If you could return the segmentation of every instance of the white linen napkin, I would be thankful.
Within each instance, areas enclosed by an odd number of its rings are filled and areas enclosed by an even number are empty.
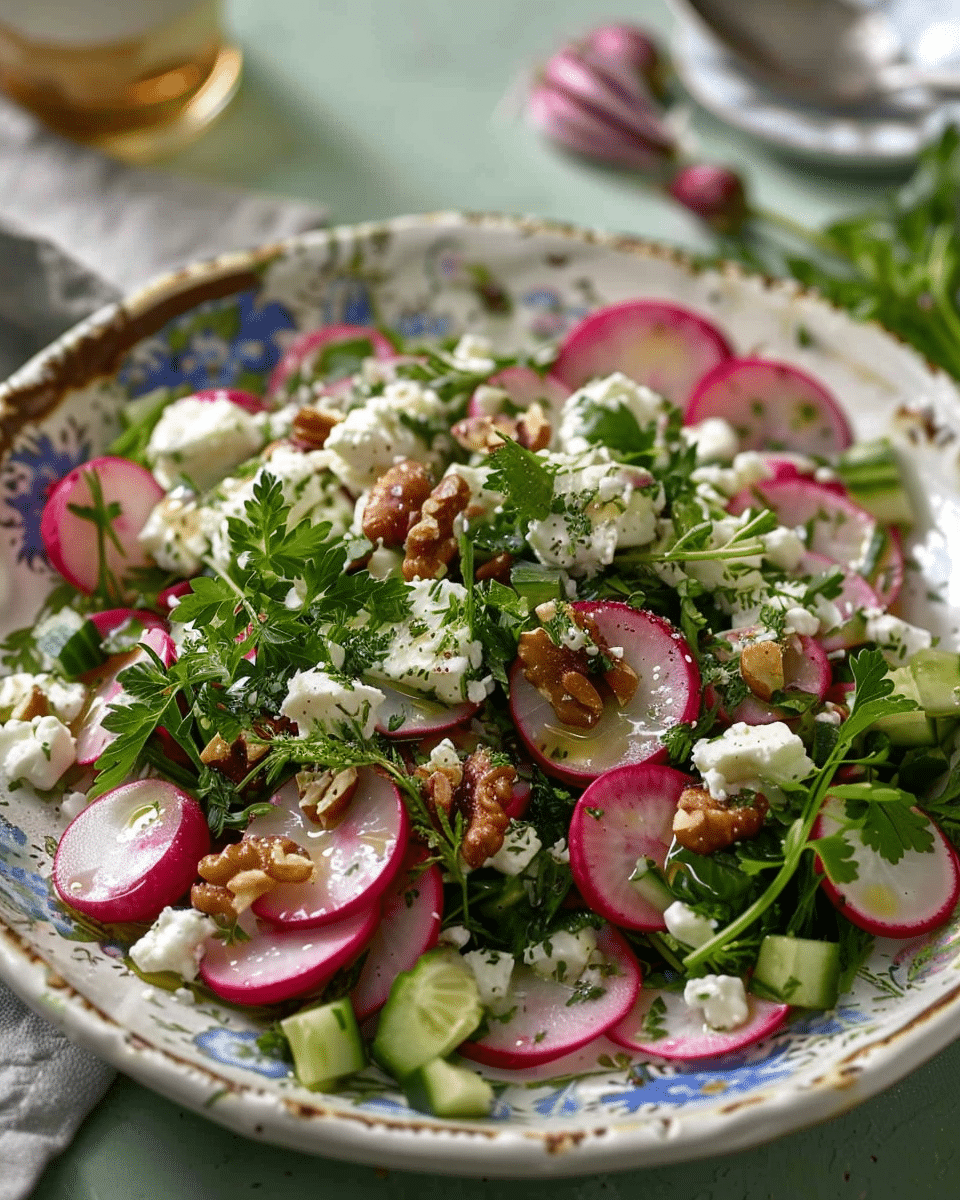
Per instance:
[[[226,190],[146,169],[125,166],[50,133],[25,112],[0,99],[0,379],[92,311],[154,275],[195,259],[271,241],[324,224],[325,210],[307,202]],[[91,1107],[100,1099],[114,1075],[111,1067],[72,1044],[42,1018],[30,1012],[0,983],[0,1200],[22,1200],[31,1192],[48,1161],[67,1145]]]

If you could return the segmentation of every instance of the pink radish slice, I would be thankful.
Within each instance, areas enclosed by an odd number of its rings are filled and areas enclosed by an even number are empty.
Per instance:
[[[270,406],[260,397],[252,393],[237,389],[204,389],[193,394],[191,398],[199,401],[212,403],[219,400],[224,399],[254,415],[268,410]]]
[[[385,700],[379,710],[377,731],[385,736],[396,739],[416,739],[452,730],[469,720],[479,709],[479,705],[467,702],[450,707],[438,703],[425,696],[402,693],[377,680],[376,685],[384,694]]]
[[[76,752],[78,765],[94,764],[103,751],[118,735],[105,729],[102,722],[113,703],[117,702],[123,692],[122,671],[149,656],[142,650],[135,649],[108,661],[105,674],[91,697],[76,736]],[[161,622],[151,614],[135,614],[136,618],[151,617],[155,623],[146,629],[138,641],[157,654],[166,667],[176,659],[176,646]],[[110,614],[98,614],[101,618]],[[113,610],[126,612],[131,610]]]
[[[200,968],[200,977],[211,990],[227,1001],[245,1005],[273,1004],[321,987],[341,968],[357,956],[374,933],[380,918],[379,906],[374,904],[347,917],[319,928],[279,930],[258,923],[245,913],[239,923],[251,940],[229,944],[219,940],[209,940]]]
[[[192,592],[192,580],[183,580],[164,589],[157,595],[157,607],[165,614],[171,614],[180,598]]]
[[[824,555],[805,551],[795,572],[798,577],[806,578],[824,575],[839,568],[843,576],[842,591],[832,601],[840,611],[843,620],[841,625],[818,636],[819,642],[826,652],[861,645],[866,639],[864,621],[857,616],[861,609],[880,607],[880,601],[875,591],[865,579],[845,565],[835,563]]]
[[[673,1061],[692,1061],[716,1057],[749,1047],[775,1032],[784,1022],[789,1012],[789,1006],[747,995],[749,1016],[744,1024],[732,1030],[714,1030],[705,1024],[701,1009],[688,1007],[681,993],[643,988],[629,1014],[605,1034],[609,1039],[629,1050],[653,1055]],[[644,1019],[657,998],[663,1001],[666,1010],[658,1015],[657,1023],[666,1036],[651,1038],[644,1029]]]
[[[606,959],[605,972],[595,982],[604,990],[598,997],[579,999],[575,985],[542,978],[529,967],[517,965],[514,969],[504,1011],[516,1007],[508,1020],[490,1020],[488,1031],[481,1039],[461,1045],[458,1050],[464,1057],[489,1066],[510,1069],[530,1067],[556,1059],[581,1047],[622,1019],[634,1003],[641,984],[641,972],[635,957],[621,934],[608,925],[598,931],[597,946]]]
[[[276,397],[284,391],[284,386],[290,378],[296,374],[313,373],[317,359],[326,351],[340,343],[367,341],[370,347],[369,356],[384,359],[396,356],[396,350],[389,340],[372,327],[338,324],[303,333],[289,346],[274,369],[267,384],[267,396]],[[334,382],[337,376],[333,374],[327,382]]]
[[[517,365],[504,369],[490,377],[485,387],[501,389],[518,409],[526,410],[535,402],[540,403],[547,417],[554,421],[558,417],[564,401],[571,393],[569,388],[552,374],[541,375],[529,367]],[[472,417],[487,415],[496,415],[500,408],[493,411],[473,393],[468,406],[468,415]]]
[[[120,512],[110,523],[119,548],[109,537],[105,538],[104,555],[106,567],[121,584],[129,571],[149,565],[150,559],[137,539],[155,505],[164,497],[164,491],[146,468],[122,458],[107,456],[93,459],[76,468],[56,484],[50,494],[41,517],[40,532],[50,564],[81,592],[92,593],[99,583],[98,532],[95,522],[71,511],[72,507],[91,508],[90,474],[98,478],[104,505],[118,505]]]
[[[412,969],[419,957],[436,945],[440,930],[443,908],[443,883],[439,868],[434,863],[418,873],[416,868],[426,855],[421,848],[414,846],[407,854],[395,880],[384,896],[380,923],[369,944],[367,956],[351,998],[358,1021],[364,1020],[385,1003],[392,983],[399,973]]]
[[[504,807],[505,814],[513,820],[520,820],[524,815],[529,805],[532,792],[531,784],[525,780],[521,779],[514,784],[510,801]]]
[[[527,680],[517,659],[510,673],[510,705],[516,728],[534,759],[549,773],[561,779],[583,785],[616,765],[654,760],[665,756],[662,734],[676,723],[694,720],[700,704],[700,675],[686,641],[676,629],[657,615],[615,601],[579,601],[572,607],[593,617],[609,646],[623,648],[624,660],[637,672],[640,682],[633,699],[622,709],[610,698],[598,723],[588,731],[559,723],[551,704]]]
[[[370,767],[360,771],[357,789],[342,819],[330,829],[323,829],[309,820],[300,808],[296,781],[290,781],[272,798],[273,812],[254,819],[248,827],[249,834],[261,836],[283,835],[291,838],[309,854],[316,868],[314,880],[304,884],[282,884],[258,899],[253,906],[256,915],[285,928],[314,926],[341,919],[374,903],[396,875],[407,843],[408,817],[398,789],[385,777]]]
[[[80,812],[63,833],[54,859],[53,878],[56,890],[66,904],[98,920],[109,922],[153,920],[165,906],[176,902],[196,879],[196,864],[211,848],[206,818],[197,801],[167,781],[150,778],[124,784],[96,799]]]
[[[90,614],[88,618],[95,627],[102,639],[120,629],[126,624],[134,622],[146,629],[161,629],[166,631],[166,622],[155,613],[148,610],[137,610],[126,608],[118,608]],[[167,664],[173,660],[173,653],[164,645],[164,651],[159,651]]]
[[[824,386],[804,372],[786,363],[754,358],[734,359],[718,363],[697,383],[687,403],[684,418],[686,424],[694,424],[711,417],[722,417],[732,424],[741,441],[741,449],[760,450],[778,448],[805,454],[830,456],[847,448],[852,442],[852,432],[840,407]]]
[[[732,350],[721,331],[694,311],[659,300],[635,300],[603,308],[585,319],[567,335],[551,372],[573,391],[592,379],[620,371],[637,382],[649,386],[680,407],[685,403],[692,387],[706,372],[731,356]]]
[[[823,700],[832,680],[832,671],[824,648],[812,638],[805,635],[799,635],[787,640],[783,655],[785,691],[805,692],[816,696],[818,700]],[[750,724],[765,724],[790,719],[792,715],[784,709],[766,702],[758,697],[750,695],[729,713],[729,719],[734,722],[740,721]]]
[[[847,831],[845,837],[853,847],[853,855],[859,877],[851,883],[834,884],[824,875],[822,886],[834,905],[855,925],[878,936],[893,937],[915,936],[937,928],[946,922],[956,906],[960,890],[960,863],[954,850],[937,825],[927,817],[934,840],[931,853],[906,849],[898,863],[893,864],[865,844],[856,830]],[[813,838],[828,836],[840,830],[845,808],[843,801],[828,796],[813,829]]]
[[[626,765],[609,770],[586,789],[573,811],[568,838],[572,876],[588,907],[622,927],[643,930],[664,930],[662,910],[629,881],[640,859],[649,858],[662,868],[673,837],[672,823],[681,793],[694,782],[688,776],[670,767],[647,763]]]

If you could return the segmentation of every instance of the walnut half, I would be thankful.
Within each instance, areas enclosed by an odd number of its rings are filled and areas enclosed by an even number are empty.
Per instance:
[[[685,848],[697,854],[708,855],[725,848],[735,842],[755,836],[762,827],[770,805],[762,794],[754,794],[750,804],[735,805],[715,798],[703,786],[684,789],[681,794],[673,821],[673,831],[676,841]]]
[[[198,872],[204,882],[194,884],[191,890],[191,903],[194,908],[213,916],[238,917],[260,896],[282,883],[301,883],[312,878],[315,870],[313,862],[302,848],[291,839],[281,836],[264,837],[249,835],[218,853],[205,856],[198,864]]]
[[[422,778],[421,787],[429,811],[435,821],[441,809],[448,820],[460,813],[465,817],[466,826],[460,848],[461,857],[469,867],[476,869],[501,848],[510,819],[505,810],[511,799],[516,778],[516,770],[510,764],[493,764],[487,747],[481,747],[468,756],[458,768],[450,766],[439,767],[428,774],[424,768],[419,768],[415,774]]]
[[[454,530],[455,518],[466,509],[470,502],[472,493],[469,484],[461,475],[453,473],[443,477],[423,503],[419,520],[411,527],[404,543],[405,555],[402,567],[403,578],[409,582],[415,579],[437,579],[445,573],[447,565],[455,556],[458,548]]]

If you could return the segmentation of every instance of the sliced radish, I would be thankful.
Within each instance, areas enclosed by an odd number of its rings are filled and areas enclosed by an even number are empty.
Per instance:
[[[380,918],[379,906],[375,905],[319,928],[278,930],[257,922],[247,913],[239,921],[250,940],[230,944],[217,940],[209,941],[200,966],[200,977],[211,990],[227,1001],[245,1005],[273,1004],[321,987],[341,968],[357,956],[374,933]]]
[[[105,729],[102,723],[112,705],[118,703],[123,693],[122,672],[136,663],[145,660],[148,656],[145,650],[135,649],[120,655],[112,656],[99,673],[96,689],[91,696],[76,735],[76,754],[79,765],[90,765],[96,762],[102,752],[118,735]],[[113,615],[119,612],[130,613],[138,620],[150,618],[152,622],[138,639],[140,644],[148,647],[158,655],[165,666],[169,666],[176,658],[176,646],[161,621],[152,614],[136,612],[132,610],[112,610]],[[111,612],[94,615],[92,621],[112,619]],[[101,629],[101,634],[108,633],[111,629]],[[122,621],[112,627],[117,628]]]
[[[523,779],[518,779],[514,784],[510,800],[504,807],[504,813],[512,820],[521,820],[529,805],[532,794],[532,788],[530,783]]]
[[[499,389],[506,393],[508,400],[520,410],[527,410],[535,401],[540,404],[548,418],[552,420],[558,418],[564,401],[570,394],[570,389],[551,373],[541,375],[529,367],[517,365],[502,370],[489,378],[485,387]],[[468,415],[472,417],[497,414],[501,410],[501,406],[492,409],[474,393],[468,405]]]
[[[397,975],[412,968],[421,956],[436,945],[440,931],[443,908],[443,884],[440,871],[436,864],[417,870],[426,855],[422,848],[414,845],[408,852],[397,876],[383,898],[381,920],[368,946],[368,953],[359,978],[350,996],[357,1019],[362,1021],[382,1006]]]
[[[661,735],[676,723],[694,720],[700,701],[700,676],[693,657],[682,635],[662,617],[615,601],[582,601],[573,603],[573,609],[593,617],[608,645],[623,648],[624,659],[637,673],[640,683],[632,700],[622,709],[610,698],[597,724],[587,731],[560,723],[550,702],[528,682],[518,659],[510,673],[510,705],[516,728],[534,759],[549,773],[568,782],[584,784],[618,764],[660,759],[666,754]]]
[[[515,966],[505,1007],[509,1016],[490,1021],[488,1031],[479,1040],[462,1044],[458,1050],[464,1057],[493,1067],[517,1069],[552,1061],[583,1046],[623,1018],[633,1005],[641,984],[641,972],[635,957],[621,934],[608,925],[598,930],[597,945],[606,962],[595,979],[589,968],[586,973],[601,992],[595,996],[578,993],[577,986],[543,978],[527,966]]]
[[[575,884],[589,907],[618,925],[639,930],[661,930],[666,927],[662,916],[666,904],[657,903],[659,896],[630,881],[640,859],[651,859],[662,869],[673,838],[673,822],[681,792],[694,783],[688,776],[667,766],[648,764],[628,764],[608,771],[586,789],[573,811],[568,838],[571,870]]]
[[[167,615],[173,612],[180,598],[192,592],[192,580],[182,580],[162,590],[157,596],[157,608],[163,613]]]
[[[696,312],[665,301],[651,300],[633,300],[603,308],[585,319],[568,334],[561,347],[551,372],[573,391],[592,379],[620,371],[637,382],[648,386],[678,406],[685,403],[694,384],[708,371],[732,356],[732,350],[721,331]]]
[[[794,635],[784,642],[782,657],[784,676],[784,691],[804,692],[815,696],[822,702],[832,681],[832,670],[825,650],[819,642],[806,635]],[[753,695],[749,695],[727,715],[730,721],[756,725],[791,719],[791,714],[781,707],[771,704]]]
[[[198,401],[211,403],[224,399],[253,415],[266,411],[270,408],[267,402],[260,397],[252,393],[237,389],[205,389],[192,394],[191,398]]]
[[[56,890],[65,903],[98,920],[108,922],[152,920],[166,906],[178,900],[196,878],[196,863],[211,849],[207,821],[197,801],[168,781],[151,778],[124,784],[95,799],[80,812],[63,833],[54,859],[53,878]]]
[[[841,593],[831,601],[841,612],[842,622],[836,629],[824,632],[817,638],[826,652],[860,645],[866,640],[865,623],[859,614],[862,609],[880,607],[880,600],[875,591],[864,578],[843,564],[836,563],[824,555],[805,551],[796,570],[797,576],[806,578],[827,574],[839,568],[843,578]]]
[[[100,568],[97,525],[94,520],[77,514],[73,509],[93,509],[94,502],[90,486],[92,475],[98,481],[104,507],[118,506],[118,514],[108,522],[113,535],[103,537],[103,556],[106,569],[121,586],[131,571],[147,566],[151,560],[137,539],[155,505],[163,498],[165,492],[146,468],[122,458],[106,456],[93,459],[73,470],[53,487],[41,516],[40,532],[50,564],[82,593],[93,593],[100,582]]]
[[[117,608],[90,614],[88,618],[96,628],[101,638],[105,639],[111,634],[121,629],[127,624],[136,623],[142,626],[144,630],[151,629],[161,629],[166,631],[166,624],[162,618],[148,610],[138,610],[127,608]],[[164,659],[167,664],[174,659],[172,654]],[[166,647],[161,655],[163,658],[167,653]]]
[[[681,993],[643,988],[629,1014],[605,1034],[609,1039],[631,1051],[644,1053],[675,1061],[692,1061],[716,1057],[749,1047],[775,1032],[784,1022],[789,1012],[789,1006],[747,995],[749,1015],[745,1023],[733,1030],[715,1030],[705,1024],[701,1010],[687,1006]],[[662,1001],[662,1011],[655,1014],[655,1026],[663,1035],[651,1037],[645,1026],[645,1018],[657,1000]]]
[[[377,731],[385,736],[396,739],[417,739],[450,731],[470,720],[479,709],[480,705],[467,702],[450,707],[440,704],[427,697],[399,691],[377,680],[375,685],[384,693],[385,699],[378,710]]]
[[[903,580],[904,564],[899,539],[893,531],[885,530],[873,516],[832,485],[824,485],[804,476],[763,481],[737,494],[728,504],[728,511],[736,515],[750,508],[767,507],[775,513],[781,524],[791,527],[804,526],[809,530],[807,548],[812,552],[823,555],[857,573],[862,573],[875,549],[875,539],[883,539],[883,545],[867,578],[875,589],[883,605],[889,605],[898,593]]]
[[[732,424],[741,441],[741,449],[759,450],[777,448],[804,454],[831,456],[847,448],[852,442],[852,431],[840,407],[824,386],[804,372],[786,363],[754,358],[734,358],[717,364],[697,383],[687,403],[684,418],[686,424],[694,424],[711,417],[722,417]]]
[[[353,363],[346,372],[333,365],[325,369],[323,363],[324,356],[335,350],[336,346],[345,343],[368,342],[369,352],[364,347],[364,356],[385,359],[396,357],[396,351],[391,342],[375,329],[364,326],[337,324],[304,333],[293,341],[274,368],[267,385],[267,394],[270,398],[282,395],[291,376],[315,375],[319,381],[334,382],[353,372]]]
[[[376,902],[398,871],[407,842],[408,816],[399,792],[390,780],[370,767],[360,771],[357,789],[340,821],[328,830],[313,823],[300,808],[297,784],[292,779],[272,798],[273,812],[255,818],[248,827],[249,834],[261,836],[283,835],[291,838],[309,854],[315,864],[315,877],[308,883],[280,885],[258,899],[253,906],[256,915],[284,927],[307,927],[337,921]]]
[[[949,918],[960,896],[960,863],[954,850],[938,826],[926,818],[934,839],[931,853],[907,849],[895,865],[866,845],[857,830],[848,830],[844,836],[853,848],[853,857],[859,877],[851,883],[834,884],[824,875],[822,886],[833,903],[853,924],[876,935],[888,937],[911,937],[937,928]],[[844,816],[844,802],[834,797],[828,797],[813,829],[813,838],[829,836],[839,830]]]

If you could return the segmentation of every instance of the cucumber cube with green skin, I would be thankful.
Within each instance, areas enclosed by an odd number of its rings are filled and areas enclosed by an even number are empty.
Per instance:
[[[323,1090],[337,1080],[362,1069],[367,1063],[366,1051],[349,998],[345,997],[338,1001],[302,1011],[284,1019],[280,1023],[291,1049],[298,1078],[307,1087]]]
[[[960,655],[956,652],[929,648],[918,651],[912,658],[908,667],[914,683],[918,701],[929,717],[960,716]]]
[[[453,1118],[481,1118],[489,1115],[494,1104],[494,1093],[491,1084],[474,1070],[462,1065],[450,1063],[440,1057],[428,1062],[408,1076],[404,1083],[404,1090],[411,1107],[440,1117]]]
[[[907,696],[920,706],[915,710],[882,717],[875,721],[873,728],[887,734],[894,745],[908,747],[931,746],[937,744],[937,730],[921,702],[918,688],[910,667],[905,666],[892,669],[889,675],[894,684],[894,694]]]
[[[372,1048],[373,1057],[402,1084],[414,1071],[433,1059],[444,1057],[476,1030],[483,1016],[476,980],[472,970],[455,951],[437,949],[423,954],[412,969],[397,976],[381,1013],[378,1029]]]
[[[912,500],[903,480],[902,470],[895,449],[887,439],[882,438],[874,441],[857,443],[843,452],[836,465],[837,474],[855,501],[879,520],[885,523],[909,526],[915,523],[915,513]]]
[[[839,944],[779,935],[766,935],[762,941],[750,988],[765,998],[773,998],[798,1007],[829,1009],[836,1004],[839,993],[840,961]]]

